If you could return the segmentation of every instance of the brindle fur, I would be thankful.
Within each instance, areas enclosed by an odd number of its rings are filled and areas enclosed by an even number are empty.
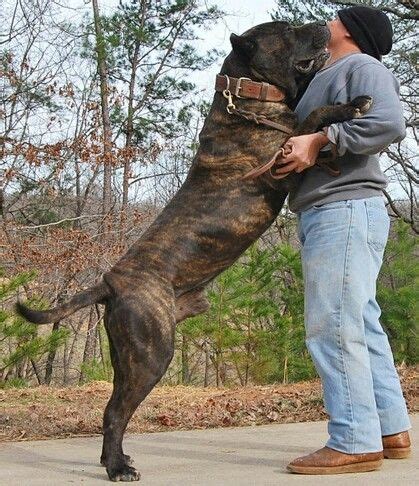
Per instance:
[[[40,323],[56,321],[84,306],[97,302],[105,303],[105,324],[109,339],[114,376],[113,392],[105,411],[103,427],[104,438],[101,462],[105,465],[110,479],[114,481],[131,481],[139,479],[139,474],[131,465],[130,457],[123,455],[122,440],[127,424],[134,411],[164,374],[173,356],[176,322],[205,311],[209,306],[202,289],[236,260],[274,221],[283,204],[291,183],[298,183],[298,176],[294,174],[281,181],[269,181],[267,176],[254,180],[241,181],[241,177],[251,169],[268,161],[287,139],[282,133],[227,114],[226,101],[220,93],[216,93],[210,111],[200,135],[200,146],[183,186],[142,236],[103,278],[102,283],[77,295],[66,305],[47,311],[32,311],[19,303],[18,310],[31,321]],[[221,73],[236,77],[247,77],[272,83],[284,89],[291,104],[305,79],[292,67],[296,61],[316,57],[316,70],[325,62],[324,47],[329,35],[325,24],[313,24],[294,29],[284,22],[272,22],[255,27],[242,36],[232,36],[233,51],[224,62]],[[342,121],[357,116],[356,109],[365,110],[369,102],[365,97],[354,104],[327,107],[317,111],[300,128],[296,127],[296,117],[286,104],[241,99],[235,101],[238,107],[266,115],[271,119],[296,129],[295,133],[309,133],[332,121]]]

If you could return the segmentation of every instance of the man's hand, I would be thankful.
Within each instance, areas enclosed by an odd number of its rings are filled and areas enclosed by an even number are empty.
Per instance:
[[[277,174],[285,174],[295,170],[295,172],[299,173],[314,165],[317,159],[320,149],[328,144],[329,140],[323,132],[316,132],[318,133],[293,137],[288,140],[284,146],[284,150],[285,156],[278,160],[278,164],[283,164],[283,167],[276,169]]]

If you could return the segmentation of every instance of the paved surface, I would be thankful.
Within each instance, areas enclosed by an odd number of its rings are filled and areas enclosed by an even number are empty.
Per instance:
[[[127,436],[125,440],[125,451],[131,454],[142,474],[140,486],[225,486],[316,485],[390,485],[417,486],[419,482],[419,456],[417,448],[409,460],[385,460],[381,470],[369,473],[334,476],[304,476],[288,474],[285,469],[287,463],[294,457],[308,453],[322,446],[326,438],[326,423],[318,422],[267,426],[160,433]],[[107,477],[104,469],[98,463],[101,444],[101,437],[6,443],[0,446],[0,484],[21,486],[74,484],[93,485],[105,485]],[[412,433],[415,443],[419,444],[419,414],[412,417],[413,429]]]

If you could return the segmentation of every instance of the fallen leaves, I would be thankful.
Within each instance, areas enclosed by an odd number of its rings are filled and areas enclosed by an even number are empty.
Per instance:
[[[288,385],[254,386],[226,389],[189,387],[185,386],[163,386],[155,388],[133,416],[128,428],[128,433],[153,432],[167,430],[180,430],[296,422],[323,420],[327,418],[322,402],[320,381],[312,381]],[[112,384],[105,382],[96,382],[77,387],[58,389],[44,386],[27,389],[9,389],[0,391],[0,441],[36,439],[93,435],[101,433],[103,411],[112,390]],[[417,387],[418,367],[399,369],[405,395],[410,411],[419,411],[417,400],[418,392]]]

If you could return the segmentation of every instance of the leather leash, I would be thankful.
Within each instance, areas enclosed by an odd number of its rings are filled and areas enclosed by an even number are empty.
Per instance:
[[[238,116],[255,123],[264,125],[292,136],[293,130],[284,125],[271,120],[264,114],[257,114],[253,112],[237,108],[233,101],[233,96],[240,98],[255,99],[260,101],[281,102],[285,99],[285,94],[277,87],[268,83],[252,81],[251,79],[242,77],[238,78],[217,74],[215,86],[215,90],[222,93],[227,100],[227,104],[226,111],[230,114]],[[289,172],[284,174],[278,173],[278,169],[283,166],[274,168],[279,158],[289,155],[289,151],[285,152],[284,147],[281,147],[268,162],[247,172],[242,178],[244,180],[253,179],[268,171],[273,179],[278,180],[284,178],[289,175]],[[324,165],[321,162],[317,164],[328,170],[330,174],[335,176],[340,175],[340,171]]]
[[[284,178],[289,175],[289,172],[282,174],[278,174],[274,166],[277,162],[278,157],[285,157],[285,150],[282,146],[274,155],[269,162],[253,169],[246,173],[242,178],[244,180],[253,179],[261,175],[269,170],[270,175],[273,179],[278,180]]]
[[[264,82],[257,82],[253,81],[248,78],[235,78],[218,74],[216,78],[215,90],[222,93],[227,100],[227,105],[226,109],[229,114],[236,115],[253,122],[257,124],[261,124],[280,131],[289,135],[294,131],[284,125],[271,120],[264,114],[257,114],[251,111],[243,110],[236,107],[233,101],[233,95],[239,98],[255,99],[261,101],[280,102],[285,99],[284,93],[275,86]],[[270,172],[271,177],[278,180],[285,177],[290,173],[282,174],[277,174],[273,166],[277,163],[277,158],[285,155],[284,148],[281,147],[275,154],[269,162],[253,169],[245,174],[242,178],[244,180],[253,179],[268,171]]]

